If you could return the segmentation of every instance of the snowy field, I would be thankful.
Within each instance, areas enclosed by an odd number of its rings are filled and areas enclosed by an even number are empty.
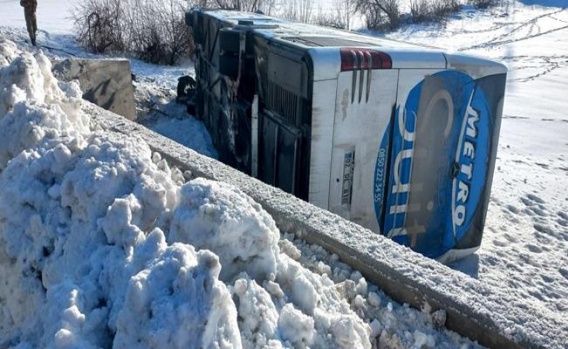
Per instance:
[[[80,112],[77,86],[56,81],[50,73],[47,57],[88,56],[73,44],[67,10],[71,2],[42,1],[38,7],[39,42],[46,57],[27,44],[22,10],[17,1],[0,1],[0,259],[0,278],[6,286],[0,289],[0,347],[110,347],[135,347],[143,342],[152,347],[174,347],[201,341],[203,346],[242,347],[354,347],[435,348],[474,347],[478,345],[438,327],[440,313],[433,316],[395,304],[362,277],[320,249],[280,235],[271,218],[238,189],[198,179],[182,186],[183,176],[134,140],[94,132],[89,127],[89,117]],[[486,284],[535,305],[544,314],[568,322],[568,80],[568,4],[562,0],[511,0],[496,8],[479,12],[467,7],[444,26],[435,25],[406,27],[388,37],[486,56],[504,61],[510,70],[497,162],[483,245],[476,255],[453,266]],[[138,95],[172,113],[177,109],[169,104],[177,78],[187,72],[188,67],[163,68],[132,61]],[[202,125],[194,119],[181,118],[181,112],[172,119],[150,119],[148,126],[210,156],[217,156]],[[226,243],[238,239],[238,247]],[[193,333],[186,328],[201,328]]]

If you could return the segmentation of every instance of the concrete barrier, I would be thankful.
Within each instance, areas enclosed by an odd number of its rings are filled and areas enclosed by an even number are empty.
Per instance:
[[[564,340],[568,331],[568,323],[545,309],[535,307],[498,290],[487,287],[479,281],[420,255],[387,239],[327,211],[321,209],[233,169],[213,159],[205,157],[135,123],[119,118],[92,105],[85,104],[84,110],[92,115],[95,123],[106,130],[140,137],[172,165],[184,171],[190,171],[193,177],[203,177],[226,182],[237,186],[258,202],[272,215],[281,231],[295,233],[308,242],[322,246],[330,252],[335,253],[346,263],[362,273],[367,279],[381,288],[392,298],[401,303],[407,303],[416,308],[429,308],[432,312],[443,308],[447,314],[446,327],[483,345],[493,348],[565,348]]]
[[[134,88],[132,82],[132,76],[129,60],[123,59],[77,59],[73,58],[58,62],[54,65],[52,70],[58,79],[66,81],[78,79],[82,90],[84,99],[112,112],[123,116],[130,120],[136,120],[136,112],[134,96]]]

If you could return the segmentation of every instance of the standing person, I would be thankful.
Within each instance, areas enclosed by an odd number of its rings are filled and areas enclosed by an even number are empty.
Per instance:
[[[36,39],[37,23],[36,14],[37,4],[37,0],[20,0],[20,6],[24,7],[24,11],[26,23],[26,25],[31,41],[34,46],[36,46]]]

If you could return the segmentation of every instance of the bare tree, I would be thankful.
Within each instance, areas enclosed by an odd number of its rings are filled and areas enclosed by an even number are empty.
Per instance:
[[[276,11],[278,4],[278,0],[263,0],[258,9],[263,13],[268,15],[272,15]]]
[[[312,0],[291,0],[287,1],[281,1],[279,10],[280,16],[284,18],[301,22],[308,23],[312,21],[313,11],[313,4]]]
[[[356,4],[356,0],[336,0],[335,5],[336,3],[336,8],[337,16],[340,17],[345,24],[345,29],[350,30],[351,28],[352,16],[355,11]]]

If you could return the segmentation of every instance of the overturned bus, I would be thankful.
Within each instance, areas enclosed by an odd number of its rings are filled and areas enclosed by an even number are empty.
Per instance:
[[[196,68],[195,113],[206,124],[223,161],[263,181],[388,237],[429,257],[448,262],[470,254],[480,247],[495,161],[507,70],[504,65],[485,59],[317,26],[292,22],[259,14],[220,10],[195,9],[186,13],[186,22],[192,29],[196,46]]]

